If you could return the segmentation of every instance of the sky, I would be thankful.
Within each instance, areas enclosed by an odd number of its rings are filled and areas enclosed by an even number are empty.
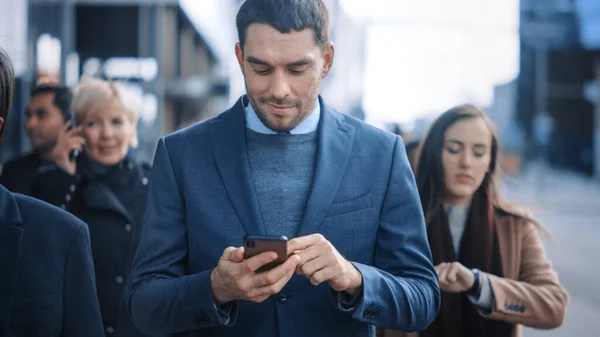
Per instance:
[[[352,16],[368,25],[363,106],[369,119],[387,122],[409,123],[419,116],[440,113],[454,105],[469,102],[485,107],[492,103],[494,85],[503,84],[512,80],[518,75],[519,49],[518,31],[519,9],[519,0],[368,0],[341,0],[343,8]],[[396,109],[389,109],[390,100],[395,101]]]

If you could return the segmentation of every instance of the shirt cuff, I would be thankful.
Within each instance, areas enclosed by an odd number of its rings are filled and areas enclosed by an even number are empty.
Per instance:
[[[364,290],[363,285],[361,287],[354,296],[349,295],[346,291],[339,292],[333,291],[336,295],[336,303],[339,308],[344,311],[353,311],[358,305],[363,298]]]
[[[224,325],[228,325],[231,319],[231,313],[235,302],[228,302],[221,306],[217,305],[219,304],[214,303],[215,307],[219,313],[221,320]]]
[[[493,305],[493,291],[488,277],[483,273],[481,273],[482,281],[482,285],[479,297],[478,298],[474,296],[469,295],[468,298],[470,302],[474,305],[478,307],[485,312],[491,312]]]

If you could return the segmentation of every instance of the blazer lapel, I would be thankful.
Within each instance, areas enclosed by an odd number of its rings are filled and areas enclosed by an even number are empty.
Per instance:
[[[265,233],[254,184],[250,169],[246,140],[246,120],[241,98],[231,109],[223,113],[209,124],[209,136],[215,160],[219,173],[234,209],[247,234],[254,235],[264,235]]]
[[[319,135],[317,155],[317,162],[313,182],[303,218],[299,228],[297,236],[302,236],[316,233],[320,227],[325,215],[335,196],[342,179],[352,151],[355,131],[354,127],[348,124],[344,123],[342,115],[328,107],[320,97],[320,101],[322,114],[319,129]]]
[[[18,270],[23,232],[23,229],[19,226],[22,222],[18,206],[12,194],[0,184],[0,284],[0,334],[7,331],[10,322],[11,312]]]

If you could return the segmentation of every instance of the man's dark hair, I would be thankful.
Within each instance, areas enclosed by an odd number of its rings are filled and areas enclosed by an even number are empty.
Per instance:
[[[53,103],[61,112],[65,118],[70,117],[70,109],[73,96],[71,91],[68,87],[61,85],[40,85],[33,88],[30,95],[32,98],[39,94],[46,93],[54,93],[54,99]]]
[[[329,28],[329,13],[325,5],[322,0],[246,0],[237,13],[236,22],[239,40],[242,50],[246,40],[246,32],[249,26],[256,23],[268,25],[282,33],[289,33],[292,31],[300,31],[309,28],[314,31],[316,43],[323,47],[329,40],[328,34]]]
[[[8,113],[11,107],[12,103],[12,99],[14,88],[14,69],[11,61],[6,52],[0,47],[0,116],[4,121],[3,127],[0,127],[0,137],[2,137],[3,131],[7,121]]]

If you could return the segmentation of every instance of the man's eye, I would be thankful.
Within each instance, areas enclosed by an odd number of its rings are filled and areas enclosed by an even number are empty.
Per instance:
[[[300,68],[293,68],[289,70],[290,73],[295,75],[299,75],[305,72],[306,68],[304,67]]]
[[[267,68],[265,69],[255,69],[255,72],[258,74],[262,75],[266,75],[266,74],[270,73],[271,69]]]

